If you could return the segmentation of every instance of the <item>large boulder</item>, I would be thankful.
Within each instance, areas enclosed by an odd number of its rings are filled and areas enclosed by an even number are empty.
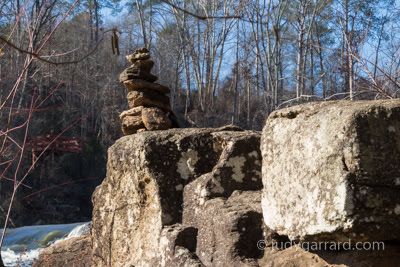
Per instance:
[[[388,100],[386,101],[362,101],[358,102],[348,101],[311,103],[276,111],[270,115],[263,130],[261,146],[263,158],[263,182],[264,186],[262,202],[263,214],[266,225],[280,234],[289,236],[291,240],[320,241],[334,241],[343,242],[351,240],[353,245],[358,242],[400,239],[400,100]]]
[[[231,233],[231,240],[237,242],[236,249],[234,243],[221,252],[230,252],[225,263],[235,262],[235,254],[242,263],[248,257],[245,246],[250,241],[243,233],[252,231],[247,224],[257,221],[257,235],[251,235],[258,240],[262,235],[258,226],[262,224],[261,207],[258,201],[258,209],[254,212],[253,204],[244,204],[244,200],[257,201],[251,197],[236,197],[238,202],[226,200],[236,190],[261,190],[261,155],[259,149],[260,133],[241,131],[234,127],[218,129],[173,129],[165,131],[139,133],[121,138],[108,150],[107,177],[93,195],[93,221],[92,225],[93,261],[96,266],[188,266],[203,266],[202,259],[210,259],[209,255],[200,255],[196,252],[206,251],[205,246],[218,244],[203,240],[199,240],[197,236],[206,236],[213,233],[201,226],[218,228],[218,222],[210,222],[207,216],[197,220],[182,218],[183,214],[190,216],[196,211],[195,203],[201,203],[197,210],[204,208],[205,202],[221,198],[222,202],[212,208],[217,215],[219,209],[224,211],[220,216],[221,223],[226,225],[226,230],[219,230],[218,246],[222,248],[224,234]],[[200,178],[198,185],[205,187],[199,190],[205,193],[202,200],[196,199],[199,195],[194,192],[191,198],[186,191],[187,204],[182,200],[186,185]],[[209,183],[203,183],[202,177],[209,177]],[[223,255],[218,255],[220,262],[224,263]],[[234,211],[238,215],[230,216],[230,211]],[[194,212],[185,212],[186,207]],[[253,248],[257,242],[252,240]],[[255,258],[261,257],[257,252]],[[212,252],[215,257],[218,252]],[[198,212],[205,214],[204,210]],[[181,223],[185,221],[193,223]]]

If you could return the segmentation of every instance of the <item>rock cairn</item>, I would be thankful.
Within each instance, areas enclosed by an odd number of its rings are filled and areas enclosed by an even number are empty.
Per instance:
[[[171,109],[170,99],[166,94],[171,93],[168,87],[155,83],[158,77],[150,73],[154,65],[154,61],[150,59],[151,57],[148,49],[144,48],[139,48],[132,54],[125,57],[132,65],[123,71],[120,75],[119,79],[124,85],[128,92],[127,97],[130,109],[122,112],[119,117],[122,119],[122,132],[126,135],[147,131],[164,130],[171,128],[179,128],[179,123],[177,118]]]

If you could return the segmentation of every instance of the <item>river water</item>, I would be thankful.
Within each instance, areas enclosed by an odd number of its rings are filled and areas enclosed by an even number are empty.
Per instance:
[[[11,229],[7,229],[3,245],[1,252],[3,261],[6,266],[17,266],[18,264],[22,267],[27,267],[32,265],[35,258],[38,258],[39,252],[45,248],[55,243],[71,238],[80,236],[89,233],[91,222],[83,222],[81,223],[50,225],[28,226]],[[4,230],[0,228],[0,236]]]

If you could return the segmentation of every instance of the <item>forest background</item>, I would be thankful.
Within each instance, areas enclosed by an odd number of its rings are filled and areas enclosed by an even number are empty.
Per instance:
[[[159,77],[157,82],[171,88],[171,104],[183,127],[217,127],[232,123],[248,130],[261,130],[268,115],[276,109],[310,101],[377,99],[398,98],[400,86],[399,80],[400,62],[399,7],[397,1],[385,0],[285,0],[184,0],[0,0],[0,223],[3,225],[8,213],[11,226],[52,223],[65,223],[90,220],[91,211],[90,198],[94,189],[105,177],[106,149],[122,136],[119,114],[128,108],[125,89],[118,81],[118,76],[129,64],[125,57],[139,47],[148,47],[155,62],[153,73]],[[31,153],[29,141],[46,134],[55,138],[68,137],[83,141],[82,153],[67,153],[49,149],[40,154]],[[118,35],[120,55],[113,53],[110,41],[112,35]],[[15,203],[10,210],[10,202]]]

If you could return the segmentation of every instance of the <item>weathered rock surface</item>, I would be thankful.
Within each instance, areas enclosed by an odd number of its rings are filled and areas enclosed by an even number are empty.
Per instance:
[[[137,48],[134,53],[126,56],[126,59],[133,64],[139,60],[147,60],[151,57],[147,48]]]
[[[162,110],[156,107],[153,107],[149,108],[143,108],[142,113],[142,119],[143,123],[148,131],[161,130],[166,130],[170,128],[172,123],[170,119],[166,116]]]
[[[232,132],[222,132],[214,135],[219,139],[219,147],[215,147],[221,151],[220,159],[212,171],[204,174],[186,186],[183,195],[185,208],[183,213],[184,215],[183,223],[197,226],[196,219],[205,220],[199,214],[204,208],[206,201],[218,197],[228,198],[236,190],[261,190],[261,157],[259,153],[260,136],[256,133],[239,132],[233,135]]]
[[[126,117],[127,116],[136,116],[140,115],[141,116],[142,111],[143,107],[135,107],[133,108],[132,108],[128,110],[122,112],[122,113],[118,116],[122,119]]]
[[[366,249],[318,250],[310,252],[303,249],[299,245],[287,246],[288,237],[279,235],[263,223],[262,217],[276,215],[275,221],[285,220],[285,214],[277,213],[275,206],[260,205],[268,192],[261,193],[261,156],[259,148],[260,134],[242,130],[232,125],[218,129],[176,129],[154,132],[146,132],[121,138],[109,150],[107,177],[96,190],[93,196],[94,207],[92,229],[93,255],[93,266],[205,266],[209,267],[242,266],[290,266],[303,267],[352,266],[400,266],[400,243],[385,241],[384,248]],[[290,160],[288,149],[278,143],[288,135],[293,138],[292,142],[304,141],[301,151],[294,150],[292,156],[296,166],[289,165],[291,173],[285,169],[280,171],[288,175],[298,169],[302,170],[298,155],[311,151],[321,157],[302,161],[311,171],[317,162],[332,172],[326,174],[321,166],[322,178],[315,172],[310,175],[299,173],[313,186],[315,176],[323,181],[317,185],[324,185],[323,177],[328,177],[330,183],[337,181],[335,173],[343,173],[330,163],[348,164],[344,171],[350,172],[354,160],[346,154],[343,160],[335,161],[336,156],[344,152],[336,147],[341,144],[344,149],[353,142],[360,151],[365,148],[363,143],[354,140],[363,140],[361,134],[367,134],[382,146],[379,136],[385,139],[394,137],[383,130],[371,137],[371,133],[355,126],[367,116],[372,129],[379,129],[382,122],[390,129],[394,124],[391,118],[397,112],[386,113],[371,107],[369,115],[345,116],[349,112],[348,107],[323,104],[313,104],[306,108],[307,116],[292,109],[273,114],[267,123],[271,128],[270,136],[274,134],[274,139],[266,144],[266,128],[263,134],[263,149],[270,144],[275,148],[264,154],[264,160],[270,160],[271,153],[277,158],[281,152]],[[283,209],[288,209],[287,205],[295,205],[291,195],[295,193],[300,205],[308,192],[307,188],[301,196],[294,186],[288,191],[275,192],[274,198],[281,203]],[[296,123],[281,133],[276,127],[288,122],[274,121],[280,119],[293,120],[297,117],[302,118],[305,124],[314,120],[314,139],[309,137],[310,133]],[[344,133],[332,130],[330,113],[335,109],[348,120],[355,119],[354,123],[343,120]],[[328,232],[305,238],[317,242],[334,241],[343,236],[340,230],[332,234]],[[292,186],[291,181],[277,175],[278,171],[271,167],[275,180],[270,182],[271,189],[275,190],[279,187]],[[310,202],[307,207],[310,213],[292,215],[291,220],[308,221],[312,208],[319,207],[320,203]],[[320,147],[312,149],[313,142],[327,136],[322,149],[333,153],[325,163]],[[346,139],[346,129],[357,137],[352,141]],[[307,181],[290,176],[302,188]],[[334,192],[340,183],[323,188],[329,192]],[[331,195],[322,194],[320,201],[331,202]],[[364,185],[377,185],[377,181],[362,180]],[[137,114],[137,110],[127,111],[124,118]],[[369,118],[372,112],[381,119]],[[361,179],[356,170],[354,176]],[[389,176],[383,172],[382,179]],[[333,206],[325,205],[328,210]],[[140,108],[141,115],[145,108]],[[284,221],[290,226],[291,221]],[[357,182],[352,189],[357,188]],[[372,147],[379,151],[379,147]]]
[[[119,81],[122,83],[128,80],[135,79],[141,79],[152,83],[153,82],[154,82],[159,78],[143,68],[138,68],[140,67],[132,66],[134,67],[129,67],[122,72],[119,77]]]
[[[145,128],[145,126],[142,119],[142,115],[133,115],[129,116],[126,116],[122,118],[122,130],[125,135],[128,135],[136,133],[139,129]]]
[[[147,89],[157,91],[160,93],[164,94],[168,94],[170,93],[170,89],[168,87],[155,83],[148,82],[144,80],[138,79],[134,79],[136,80],[128,80],[124,82],[123,83],[125,87],[129,92],[132,91],[140,89]]]
[[[133,62],[132,66],[135,67],[142,68],[147,71],[150,72],[154,65],[154,61],[150,60],[137,60]]]
[[[33,267],[54,267],[87,266],[87,267],[91,266],[91,242],[90,235],[85,235],[83,236],[69,239],[55,244],[42,250],[39,255],[39,259],[33,264]]]
[[[353,248],[345,250],[341,249],[333,250],[305,250],[308,245],[301,245],[297,244],[292,246],[288,245],[286,249],[277,249],[276,247],[266,246],[264,253],[264,257],[258,261],[259,266],[267,267],[282,266],[305,267],[313,266],[314,267],[328,267],[332,266],[349,267],[363,267],[396,266],[400,266],[400,244],[395,244],[385,243],[385,244],[375,245],[375,249],[359,249]],[[325,245],[322,242],[322,247]]]
[[[150,107],[157,107],[161,109],[166,112],[170,111],[171,109],[170,101],[169,97],[163,94],[161,94],[156,91],[154,91],[146,89],[139,89],[136,91],[132,91],[128,93],[127,98],[129,105],[130,108],[139,107],[139,106]]]
[[[368,101],[352,102],[348,101],[311,103],[276,111],[270,115],[263,130],[261,148],[263,156],[263,182],[264,186],[262,203],[264,220],[267,226],[283,235],[287,235],[292,239],[323,241],[346,241],[350,239],[354,242],[400,239],[400,100],[388,100],[386,101]]]
[[[196,254],[197,238],[197,229],[193,227],[184,227],[180,224],[176,224],[171,226],[167,226],[163,229],[161,234],[159,252],[161,259],[155,259],[151,266],[188,266],[199,267],[204,266],[198,258]]]
[[[257,248],[257,242],[264,239],[263,225],[261,206],[261,191],[248,191],[246,192],[236,191],[227,199],[220,197],[209,200],[202,205],[198,207],[195,214],[184,213],[184,219],[187,215],[191,219],[195,221],[194,226],[198,228],[197,245],[196,253],[205,266],[258,266],[257,260],[263,257],[264,252]],[[190,217],[194,215],[196,218]]]
[[[255,240],[262,237],[260,195],[243,192],[233,192],[239,185],[246,190],[260,190],[262,186],[260,173],[261,167],[258,133],[243,131],[225,132],[220,129],[172,129],[166,131],[146,132],[121,138],[108,150],[108,164],[107,177],[96,190],[93,196],[94,207],[92,228],[93,258],[95,266],[218,266],[206,264],[203,260],[211,262],[213,257],[218,258],[220,263],[249,264],[244,266],[253,266],[262,253],[258,250],[250,253],[250,248],[254,249],[257,244]],[[211,172],[214,184],[220,180],[219,190],[214,196],[210,187],[204,188],[211,193],[202,200],[194,200],[199,196],[193,192],[192,200],[186,192],[187,203],[183,203],[183,192],[188,184],[207,175]],[[196,220],[181,218],[196,211],[194,204],[203,201],[197,212],[205,216]],[[211,217],[205,215],[209,206],[218,219],[213,221]],[[208,245],[221,247],[221,253],[208,251]],[[209,241],[205,238],[218,232],[218,238]],[[234,244],[225,244],[227,236]],[[191,212],[185,212],[186,207],[191,207]],[[222,230],[220,224],[226,226]],[[214,201],[215,205],[207,203]],[[190,225],[181,222],[188,221]],[[227,181],[231,176],[231,182]]]

